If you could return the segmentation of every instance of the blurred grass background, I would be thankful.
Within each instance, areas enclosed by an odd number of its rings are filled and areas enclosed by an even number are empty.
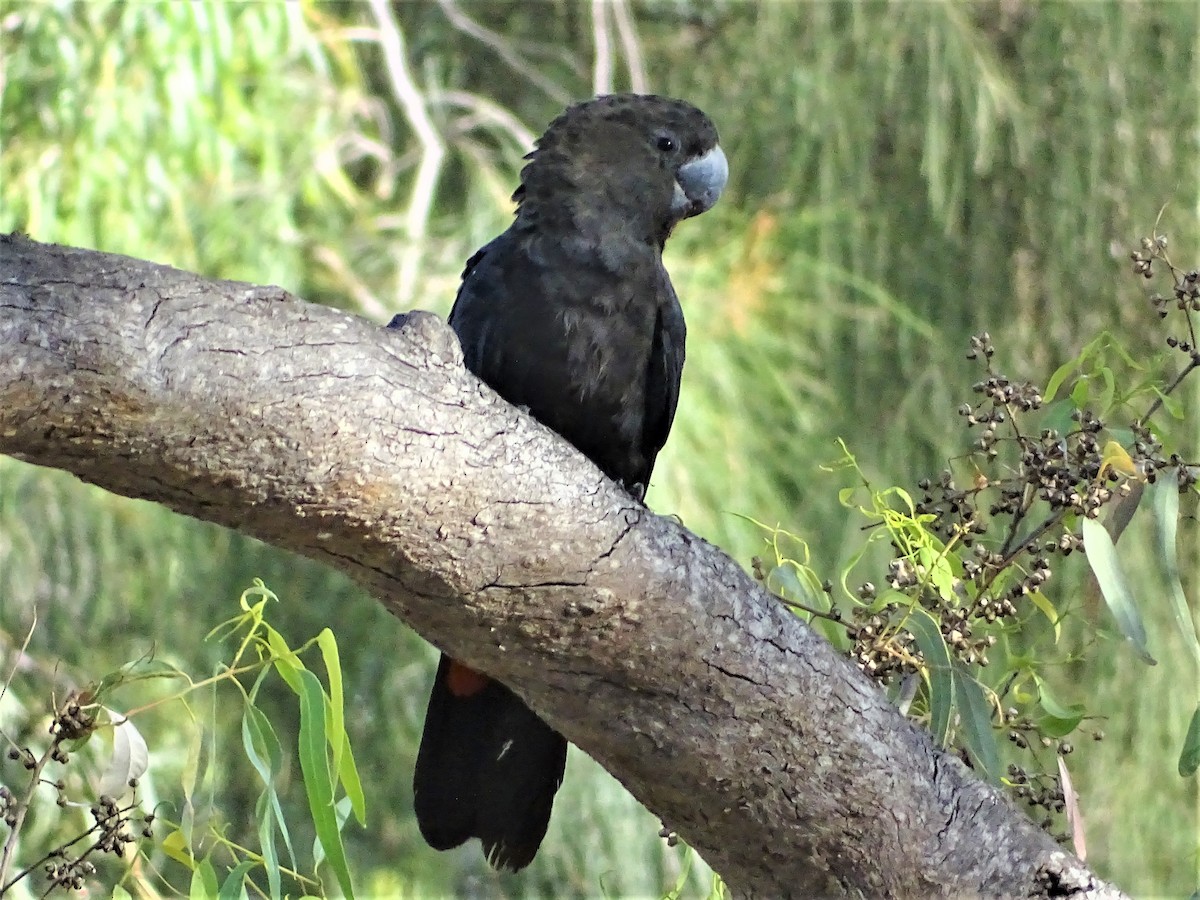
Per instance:
[[[962,447],[956,410],[977,375],[962,356],[970,333],[988,328],[1007,373],[1040,381],[1104,327],[1147,355],[1161,348],[1156,322],[1127,266],[1127,253],[1160,217],[1178,256],[1199,256],[1200,5],[1172,4],[989,2],[740,3],[725,0],[410,2],[7,2],[0,9],[0,230],[146,258],[211,275],[270,284],[383,321],[412,305],[447,312],[466,256],[507,224],[522,153],[566,102],[609,90],[643,89],[690,98],[716,120],[733,169],[728,193],[714,211],[677,229],[667,259],[689,319],[689,351],[679,415],[648,499],[746,562],[762,538],[738,513],[803,535],[818,570],[835,576],[860,537],[837,497],[838,479],[821,471],[843,437],[878,484],[912,484]],[[277,620],[296,641],[334,626],[354,699],[353,739],[371,798],[369,832],[350,829],[351,851],[376,894],[492,896],[661,896],[691,864],[685,894],[704,896],[708,874],[657,838],[658,823],[583,755],[574,751],[545,847],[520,878],[490,873],[474,846],[443,857],[424,848],[412,819],[409,785],[433,652],[340,577],[241,536],[104,493],[61,475],[0,458],[0,648],[19,643],[37,609],[31,655],[88,677],[103,673],[152,646],[195,672],[213,666],[221,649],[201,641],[256,575],[285,599]],[[1174,632],[1144,534],[1121,543],[1143,592],[1156,669],[1111,640],[1061,674],[1063,695],[1106,717],[1107,741],[1081,746],[1071,758],[1096,869],[1139,896],[1187,895],[1198,886],[1197,784],[1174,773],[1198,678]],[[233,823],[249,819],[255,790],[248,765],[222,779],[219,803]],[[1196,594],[1197,531],[1190,522],[1180,542],[1190,596]],[[1086,644],[1105,614],[1084,603],[1071,639]],[[167,760],[180,738],[165,721],[151,746]],[[1173,438],[1194,459],[1194,421]],[[1184,399],[1195,420],[1196,386]]]

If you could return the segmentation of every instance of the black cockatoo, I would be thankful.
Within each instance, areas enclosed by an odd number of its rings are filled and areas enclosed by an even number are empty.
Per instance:
[[[684,101],[649,95],[611,95],[573,105],[552,122],[530,155],[513,198],[518,205],[513,225],[469,259],[449,322],[461,341],[467,367],[511,404],[526,407],[535,418],[561,435],[640,500],[673,421],[684,360],[685,326],[682,310],[661,257],[664,245],[676,223],[710,209],[721,193],[729,171],[714,125],[701,111]],[[518,871],[532,860],[546,832],[553,799],[563,777],[568,743],[507,688],[443,654],[433,687],[414,776],[415,809],[422,834],[432,847],[446,850],[478,836],[491,865]]]

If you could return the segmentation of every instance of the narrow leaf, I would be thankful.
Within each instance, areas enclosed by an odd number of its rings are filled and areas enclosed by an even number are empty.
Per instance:
[[[1071,833],[1074,852],[1080,861],[1086,861],[1087,853],[1083,819],[1078,800],[1078,795],[1074,789],[1072,781],[1063,756],[1057,755],[1058,769],[1064,800],[1067,823]]]
[[[1110,409],[1115,395],[1115,377],[1110,367],[1104,366],[1099,369],[1099,374],[1103,383],[1103,389],[1098,401],[1098,405],[1101,411],[1105,413]]]
[[[323,628],[317,638],[317,643],[321,651],[329,686],[328,727],[330,745],[333,752],[333,769],[335,773],[340,769],[340,759],[345,736],[344,702],[342,674],[338,649],[335,636],[329,628]]]
[[[348,797],[344,797],[335,804],[336,822],[339,833],[344,829],[345,823],[352,811],[352,806]],[[315,839],[313,850],[314,866],[318,868],[325,858],[322,844],[319,839]]]
[[[260,841],[263,846],[263,857],[275,862],[274,877],[278,879],[278,868],[274,842],[274,831],[270,826],[276,822],[284,840],[292,867],[297,868],[294,851],[274,781],[282,769],[282,749],[267,716],[250,701],[244,711],[242,727],[243,749],[265,785],[258,801],[265,805],[267,812],[258,814]],[[273,880],[270,885],[272,898],[278,896],[280,886]],[[267,869],[268,879],[272,877],[272,868],[268,865]]]
[[[181,787],[183,795],[183,805],[180,824],[185,846],[191,846],[195,819],[194,795],[199,775],[201,759],[203,751],[202,735],[198,727],[192,727],[181,775]]]
[[[1049,621],[1053,628],[1055,644],[1057,644],[1061,635],[1061,617],[1051,601],[1040,591],[1034,590],[1027,596],[1035,606]]]
[[[238,900],[247,896],[244,884],[245,876],[258,864],[253,860],[244,860],[231,871],[221,886],[217,900]]]
[[[1074,717],[1081,718],[1086,710],[1082,704],[1065,705],[1054,697],[1049,687],[1043,679],[1034,673],[1033,678],[1039,692],[1039,701],[1044,710],[1051,716],[1061,719],[1068,719]]]
[[[349,740],[349,736],[343,735],[343,746],[339,769],[335,774],[341,783],[349,799],[356,819],[360,825],[366,825],[366,809],[365,796]]]
[[[784,564],[774,567],[767,576],[766,584],[769,590],[786,600],[802,603],[811,607],[816,607],[819,601],[809,588],[800,577],[795,566],[785,562]]]
[[[1178,763],[1178,772],[1183,777],[1191,777],[1200,767],[1200,706],[1198,706],[1192,716]]]
[[[189,900],[208,900],[218,894],[219,888],[216,873],[209,859],[205,858],[197,863],[192,872],[192,876],[189,888]]]
[[[255,805],[255,811],[263,867],[266,873],[268,882],[268,893],[272,900],[281,900],[281,873],[276,842],[276,827],[278,804],[278,799],[274,791],[265,791],[259,795]],[[290,850],[290,841],[287,837],[286,821],[279,817],[279,828],[284,834]],[[297,868],[293,856],[293,869]]]
[[[282,749],[267,716],[255,706],[247,704],[243,714],[242,733],[244,751],[264,783],[269,785],[282,769]]]
[[[181,830],[177,829],[170,832],[161,842],[160,847],[167,856],[189,869],[193,870],[196,865],[185,836]]]
[[[300,672],[305,671],[305,666],[298,656],[287,644],[281,634],[269,626],[265,626],[268,645],[276,657],[273,661],[277,671],[286,683],[298,696],[302,696],[302,689],[300,681]]]
[[[1184,641],[1200,666],[1200,643],[1181,582],[1176,547],[1176,532],[1179,516],[1178,475],[1173,471],[1160,473],[1154,484],[1147,489],[1151,507],[1155,520],[1159,557],[1171,597],[1173,614]]]
[[[1083,717],[1079,714],[1061,718],[1050,715],[1040,716],[1036,721],[1038,730],[1047,737],[1054,738],[1062,738],[1070,734],[1076,729]]]
[[[1070,393],[1070,398],[1076,407],[1082,409],[1088,407],[1089,391],[1089,378],[1085,377],[1081,377],[1075,384]]]
[[[1139,506],[1145,491],[1145,482],[1140,480],[1126,482],[1129,489],[1128,494],[1115,496],[1108,506],[1109,511],[1104,521],[1104,525],[1115,545],[1130,523]]]
[[[1140,658],[1149,665],[1155,665],[1157,661],[1148,653],[1146,632],[1135,601],[1126,580],[1109,533],[1096,519],[1084,518],[1082,522],[1082,531],[1087,558],[1106,602],[1121,633],[1132,642]]]
[[[123,666],[117,671],[106,674],[92,692],[98,697],[117,687],[126,686],[134,682],[152,679],[173,679],[182,677],[178,668],[147,655]]]
[[[926,661],[928,670],[930,702],[930,731],[937,746],[945,748],[955,696],[949,653],[937,621],[925,610],[918,607],[914,609],[904,625],[913,635]]]
[[[301,715],[299,741],[299,752],[303,779],[315,830],[329,864],[333,869],[343,893],[352,900],[354,893],[334,806],[334,788],[327,752],[328,743],[325,725],[326,717],[326,698],[319,680],[309,671],[303,670],[298,673],[300,687]]]
[[[336,779],[342,784],[352,805],[356,819],[364,825],[366,816],[365,797],[351,750],[349,736],[345,730],[343,684],[339,653],[334,633],[327,628],[318,635],[317,641],[320,648],[329,681],[328,738],[333,755],[332,770]]]
[[[1046,385],[1044,396],[1044,401],[1048,404],[1053,400],[1059,389],[1069,376],[1079,367],[1080,359],[1072,359],[1059,367],[1052,375]]]
[[[1183,420],[1184,416],[1183,408],[1178,398],[1164,393],[1158,388],[1154,386],[1153,390],[1162,404],[1163,409],[1165,409],[1171,417],[1177,420]]]
[[[961,665],[955,665],[952,670],[954,678],[955,692],[964,741],[973,761],[993,783],[999,783],[1001,766],[992,723],[991,708],[978,681]]]

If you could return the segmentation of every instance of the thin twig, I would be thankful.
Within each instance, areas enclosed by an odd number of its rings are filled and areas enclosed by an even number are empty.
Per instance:
[[[629,72],[631,92],[642,94],[648,92],[648,81],[632,15],[627,0],[611,0],[612,12]]]
[[[823,611],[799,601],[790,600],[775,593],[776,600],[788,608],[799,610],[830,621],[843,627],[847,624],[841,616],[831,611]]]
[[[559,85],[525,62],[503,36],[486,28],[466,15],[452,0],[439,0],[439,6],[452,26],[494,50],[503,62],[558,103],[565,105],[571,101],[571,94]]]
[[[528,128],[510,111],[498,104],[479,95],[467,91],[447,90],[438,92],[431,100],[437,104],[452,104],[459,107],[472,110],[478,117],[481,124],[490,124],[498,127],[510,135],[516,144],[524,151],[533,150],[536,134]]]
[[[355,274],[352,268],[331,246],[317,245],[312,250],[313,259],[324,266],[332,275],[339,279],[341,289],[349,294],[362,314],[379,321],[387,320],[394,310],[380,300],[365,282]]]
[[[1200,366],[1200,352],[1193,351],[1189,364],[1177,376],[1168,387],[1161,391],[1149,408],[1137,421],[1138,427],[1144,427],[1154,413],[1163,405],[1165,398],[1171,394],[1191,372]]]
[[[11,869],[23,823],[32,804],[34,795],[40,785],[42,771],[51,759],[51,754],[58,745],[58,740],[56,737],[49,747],[35,763],[31,771],[29,790],[16,804],[14,821],[9,825],[9,835],[0,854],[0,894],[5,893],[10,885],[23,877],[24,873],[6,884],[8,873]]]
[[[608,23],[608,0],[593,0],[591,8],[594,55],[592,81],[593,94],[598,96],[611,93],[613,88],[613,66],[611,40]]]
[[[16,675],[19,666],[21,661],[25,656],[30,642],[37,625],[38,620],[36,606],[32,611],[32,621],[22,644],[20,648],[14,656],[13,665],[9,673],[4,682],[0,687],[0,699],[3,699]]]
[[[422,146],[421,160],[414,180],[405,219],[406,245],[401,256],[398,293],[400,306],[409,307],[415,294],[427,224],[446,150],[443,142],[427,112],[425,101],[411,74],[406,57],[403,34],[386,0],[369,0],[379,31],[379,43],[384,54],[393,94]]]
[[[42,771],[51,753],[48,749],[32,773],[30,789],[26,796],[18,805],[15,819],[9,827],[9,834],[0,853],[0,887],[0,895],[7,890],[5,883],[14,858],[20,830],[29,808],[34,793],[39,785]],[[0,699],[4,696],[16,674],[20,660],[24,657],[37,624],[37,614],[34,608],[32,622],[20,649],[15,655],[12,668],[4,683],[0,688]],[[20,749],[5,735],[14,749]]]

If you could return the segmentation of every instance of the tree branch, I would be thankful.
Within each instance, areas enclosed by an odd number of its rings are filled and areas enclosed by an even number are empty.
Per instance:
[[[301,302],[277,288],[222,282],[123,257],[46,245],[15,236],[0,239],[0,453],[67,471],[116,493],[153,500],[328,563],[347,573],[429,640],[508,684],[703,854],[742,896],[1118,896],[1009,803],[898,713],[872,683],[757,585],[733,560],[676,524],[644,510],[562,440],[501,400],[463,369],[455,335],[432,314],[412,313],[403,329],[391,332],[341,312]]]

